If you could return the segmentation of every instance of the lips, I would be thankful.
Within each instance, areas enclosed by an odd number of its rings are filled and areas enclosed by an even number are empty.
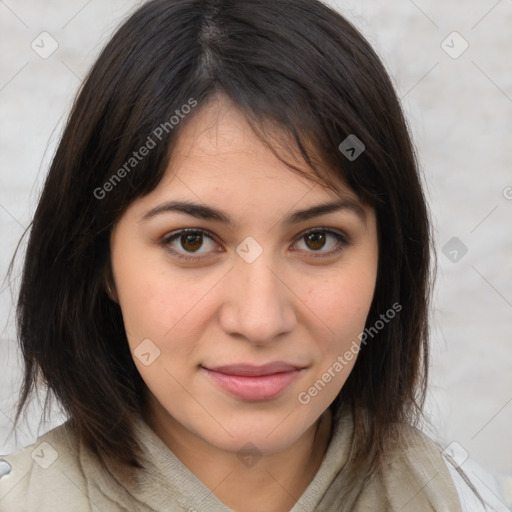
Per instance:
[[[208,368],[209,370],[220,373],[239,376],[257,377],[293,371],[301,369],[301,367],[279,361],[260,366],[255,366],[246,364],[230,365],[214,367]]]
[[[247,401],[259,401],[270,400],[276,398],[286,390],[305,368],[284,362],[279,361],[260,366],[256,366],[247,364],[239,364],[210,367],[201,367],[213,382],[224,391],[237,398]]]

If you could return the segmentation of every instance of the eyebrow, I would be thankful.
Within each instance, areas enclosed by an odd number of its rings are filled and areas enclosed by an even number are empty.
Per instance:
[[[227,213],[209,206],[194,203],[187,201],[168,201],[157,206],[149,210],[143,214],[140,220],[145,221],[155,217],[155,216],[168,213],[180,213],[204,220],[216,221],[225,223],[231,226],[235,224],[231,216]],[[285,217],[283,222],[286,224],[296,224],[318,216],[345,210],[353,213],[360,218],[361,221],[366,225],[366,213],[362,206],[356,201],[350,198],[345,198],[333,202],[320,204],[306,209],[296,211]]]

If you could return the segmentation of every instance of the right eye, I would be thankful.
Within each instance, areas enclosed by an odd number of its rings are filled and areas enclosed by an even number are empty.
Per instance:
[[[205,230],[194,228],[189,228],[176,231],[165,236],[162,241],[162,246],[168,249],[171,253],[179,258],[190,260],[198,260],[204,258],[204,256],[191,256],[194,254],[204,254],[212,251],[215,246],[219,247],[213,239],[212,235]],[[210,242],[206,244],[206,250],[200,251],[205,245],[205,238]],[[222,252],[217,249],[212,252]]]

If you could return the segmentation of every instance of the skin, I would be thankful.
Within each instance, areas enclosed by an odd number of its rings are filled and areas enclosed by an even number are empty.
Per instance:
[[[120,305],[134,361],[149,390],[150,412],[146,421],[173,452],[226,505],[240,512],[288,512],[310,483],[322,462],[332,432],[329,406],[339,392],[355,363],[355,357],[307,404],[299,403],[298,394],[308,390],[350,347],[363,330],[374,294],[378,259],[377,227],[374,210],[362,204],[346,185],[342,194],[359,204],[366,217],[365,221],[349,208],[288,225],[283,219],[293,212],[340,199],[338,194],[297,174],[277,158],[250,129],[243,116],[226,98],[219,97],[194,112],[181,132],[164,178],[151,193],[133,202],[116,225],[111,236],[111,260],[114,280],[113,295]],[[242,400],[223,391],[201,367],[240,363],[259,365],[282,360],[303,368],[287,389],[276,398],[260,401]],[[200,219],[178,212],[164,212],[143,220],[145,213],[170,200],[185,200],[223,210],[236,222],[232,227],[221,221]],[[235,250],[247,237],[251,236],[264,251],[250,264]],[[134,354],[138,346],[146,339],[161,352],[148,366]],[[346,246],[331,235],[310,240],[303,233],[314,228],[328,228],[349,238]],[[184,236],[168,241],[169,235],[183,228],[207,229],[214,237],[196,235],[191,245]],[[254,465],[238,455],[247,442],[256,447],[261,457]],[[297,156],[294,161],[306,171],[307,165]],[[197,259],[180,259],[179,254]]]

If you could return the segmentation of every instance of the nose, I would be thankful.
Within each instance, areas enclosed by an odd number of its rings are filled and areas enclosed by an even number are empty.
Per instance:
[[[248,263],[240,258],[224,282],[224,299],[220,312],[220,322],[222,330],[231,336],[238,335],[255,344],[262,345],[274,342],[278,336],[293,331],[297,322],[297,317],[294,305],[295,296],[290,287],[276,269],[272,269],[271,261],[262,254],[255,262]]]

